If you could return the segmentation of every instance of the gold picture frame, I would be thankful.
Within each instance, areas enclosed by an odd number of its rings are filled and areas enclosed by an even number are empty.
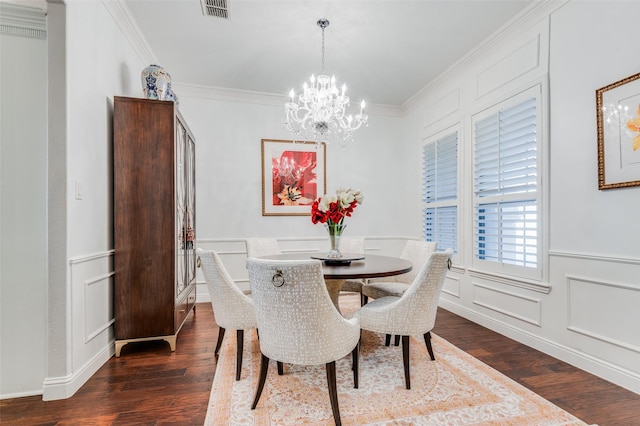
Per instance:
[[[262,139],[262,216],[310,216],[312,202],[326,193],[326,145],[313,142],[301,142],[289,140]]]
[[[597,125],[598,139],[598,186],[599,190],[640,186],[640,72],[596,90]]]

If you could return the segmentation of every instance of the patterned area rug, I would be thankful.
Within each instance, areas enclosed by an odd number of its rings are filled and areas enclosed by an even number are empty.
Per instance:
[[[405,390],[401,346],[384,347],[384,336],[364,331],[362,337],[359,389],[354,389],[350,355],[338,361],[336,367],[339,404],[343,425],[585,425],[580,420],[442,339],[434,335],[432,340],[436,361],[430,361],[423,339],[410,339],[411,390]],[[221,349],[204,425],[334,425],[323,366],[299,366],[285,365],[285,375],[278,376],[275,362],[271,362],[265,386],[259,403],[255,410],[250,409],[259,372],[260,354],[256,332],[245,333],[245,341],[242,377],[240,381],[235,382],[235,333],[226,338]],[[341,310],[345,316],[350,316],[359,306],[359,296],[346,293],[340,299]]]

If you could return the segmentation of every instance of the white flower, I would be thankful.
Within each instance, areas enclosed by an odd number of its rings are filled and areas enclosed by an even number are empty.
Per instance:
[[[329,209],[330,204],[337,201],[338,199],[336,195],[326,195],[324,196],[323,196],[318,205],[318,209],[323,213],[328,211]]]
[[[343,208],[347,208],[354,200],[358,202],[358,204],[362,204],[363,197],[360,191],[350,188],[339,188],[336,192],[337,198],[340,202],[340,206]]]

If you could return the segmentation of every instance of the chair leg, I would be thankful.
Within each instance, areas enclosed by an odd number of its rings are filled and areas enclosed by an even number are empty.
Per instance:
[[[337,390],[336,379],[335,361],[326,364],[326,370],[329,395],[331,403],[334,419],[336,426],[341,426],[341,420],[339,410]]]
[[[262,354],[261,355],[261,359],[259,380],[257,386],[255,395],[254,400],[251,407],[252,411],[256,407],[260,398],[266,379],[268,368],[269,358]]]
[[[220,347],[223,340],[224,336],[226,330],[224,328],[220,327],[219,328],[219,332],[216,347],[214,353],[214,354],[216,357],[218,356]]]
[[[428,332],[424,334],[424,338],[427,349],[431,359],[433,362],[435,359],[434,353],[433,351],[431,341],[431,336],[430,332]]]
[[[391,336],[390,334],[386,334],[385,337],[385,346],[389,346],[390,344]]]
[[[358,356],[359,354],[359,349],[362,339],[362,329],[360,329],[358,344],[357,349],[358,347]],[[354,370],[355,366],[353,362],[352,365],[352,370]]]
[[[354,376],[354,388],[358,389],[359,385],[359,350],[360,344],[358,341],[358,343],[352,352],[352,368]]]
[[[244,330],[240,329],[236,331],[237,337],[237,342],[236,365],[236,381],[239,381],[241,377],[242,363],[243,352],[244,334]]]
[[[394,340],[394,344],[395,346],[399,346],[400,342],[400,337],[399,335],[395,335]]]
[[[404,367],[405,379],[406,389],[410,389],[410,377],[409,354],[409,336],[402,336],[402,345],[403,357]]]
[[[279,361],[277,361],[277,367],[278,375],[280,375],[280,376],[284,374],[283,371],[283,363]]]

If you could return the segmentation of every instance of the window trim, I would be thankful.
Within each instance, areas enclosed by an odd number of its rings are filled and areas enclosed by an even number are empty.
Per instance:
[[[547,148],[548,141],[547,122],[548,106],[546,92],[548,86],[541,81],[537,82],[507,96],[483,106],[470,116],[470,139],[467,152],[470,156],[471,173],[464,185],[469,191],[470,209],[467,210],[465,219],[469,220],[471,235],[470,254],[471,268],[480,271],[518,277],[525,279],[537,281],[547,281],[547,268],[548,221],[547,202],[548,195],[547,180],[548,173]],[[474,152],[475,146],[475,123],[502,110],[516,105],[532,97],[536,98],[536,187],[535,198],[531,193],[509,194],[487,197],[477,197],[475,191],[475,179],[476,165]],[[481,204],[506,201],[535,199],[537,207],[537,266],[533,268],[478,259],[476,255],[476,230],[475,226],[476,214],[476,207]]]

